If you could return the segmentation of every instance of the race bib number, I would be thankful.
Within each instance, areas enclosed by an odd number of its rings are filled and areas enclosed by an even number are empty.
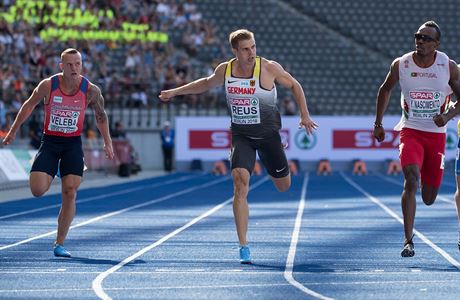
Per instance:
[[[409,118],[420,119],[432,119],[435,115],[439,114],[440,110],[442,104],[441,93],[437,92],[427,91],[409,91]]]
[[[51,110],[50,120],[48,128],[49,131],[52,131],[66,133],[75,133],[78,129],[77,125],[80,114],[81,113],[77,111],[63,110]]]
[[[260,110],[259,101],[257,98],[249,97],[247,98],[233,98],[229,100],[232,118],[232,123],[245,125],[246,124],[260,124]]]

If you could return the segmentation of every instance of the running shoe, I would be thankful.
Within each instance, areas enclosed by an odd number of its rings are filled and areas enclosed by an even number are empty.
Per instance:
[[[240,246],[239,250],[240,258],[240,263],[243,264],[249,264],[253,263],[251,261],[250,250],[248,246]]]
[[[413,257],[415,255],[414,244],[412,240],[412,238],[410,241],[406,241],[404,245],[403,250],[401,252],[401,256],[404,257]]]
[[[63,246],[59,244],[55,244],[53,251],[55,256],[58,257],[71,257],[70,251],[69,253]]]

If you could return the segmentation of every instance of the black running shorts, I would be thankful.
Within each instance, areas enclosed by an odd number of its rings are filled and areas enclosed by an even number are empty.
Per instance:
[[[44,172],[53,177],[57,174],[58,164],[60,168],[60,176],[63,177],[70,174],[79,176],[83,175],[84,162],[83,157],[82,141],[80,136],[66,137],[47,135],[43,135],[40,147],[32,165],[31,172],[36,171]]]
[[[231,161],[231,169],[238,168],[243,168],[248,170],[251,175],[252,171],[253,171],[256,158],[256,151],[269,175],[275,178],[281,178],[287,176],[289,173],[289,169],[287,160],[281,140],[281,138],[278,132],[274,132],[274,134],[270,137],[262,139],[256,139],[233,133],[232,136],[232,146],[230,159]]]

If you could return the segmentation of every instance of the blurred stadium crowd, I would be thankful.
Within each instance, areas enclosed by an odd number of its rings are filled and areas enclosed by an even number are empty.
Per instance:
[[[456,27],[459,12],[457,0],[428,1],[424,0],[388,1],[280,0],[105,0],[29,1],[2,0],[0,4],[0,128],[3,133],[7,130],[23,101],[27,99],[35,85],[44,78],[59,71],[60,52],[67,47],[75,47],[83,53],[84,75],[101,87],[112,124],[119,120],[129,128],[134,126],[158,128],[164,120],[171,120],[176,115],[226,115],[226,105],[222,89],[216,89],[204,95],[180,97],[170,104],[159,103],[157,96],[160,90],[184,84],[194,79],[211,73],[217,64],[232,57],[227,41],[228,32],[240,28],[247,28],[255,32],[258,49],[258,54],[278,61],[301,82],[306,92],[311,113],[315,115],[373,115],[376,91],[394,58],[413,49],[413,34],[421,23],[430,19],[437,21],[443,33],[440,49],[458,62],[460,34]],[[45,38],[44,32],[52,27],[72,29],[81,32],[91,28],[95,22],[99,31],[121,30],[126,23],[143,25],[151,32],[167,33],[168,40],[119,39],[115,40]],[[298,112],[293,99],[280,88],[279,102],[281,113],[292,116]],[[395,89],[388,113],[399,114],[399,91]],[[35,126],[41,123],[41,110],[39,107],[30,122]],[[86,126],[90,130],[95,122],[88,116]],[[80,17],[92,18],[91,22],[78,21]]]

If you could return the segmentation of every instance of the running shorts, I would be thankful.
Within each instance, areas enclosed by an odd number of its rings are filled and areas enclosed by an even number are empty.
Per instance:
[[[70,174],[79,176],[83,176],[84,160],[81,137],[80,136],[66,137],[47,135],[43,135],[41,143],[31,169],[31,172],[38,171],[47,173],[54,178],[57,172],[58,165],[60,169],[60,178]]]
[[[443,175],[446,137],[446,133],[436,133],[428,132],[407,128],[403,128],[400,133],[400,157],[401,165],[403,168],[408,165],[415,164],[419,166],[422,184],[432,186],[436,188],[440,187]]]
[[[238,168],[243,168],[248,170],[251,175],[252,171],[253,171],[256,158],[256,150],[261,161],[269,175],[275,178],[281,178],[289,175],[289,169],[287,160],[281,140],[280,134],[278,132],[274,132],[274,134],[268,138],[258,139],[250,138],[243,135],[232,133],[232,146],[230,159],[231,161],[231,169]]]

